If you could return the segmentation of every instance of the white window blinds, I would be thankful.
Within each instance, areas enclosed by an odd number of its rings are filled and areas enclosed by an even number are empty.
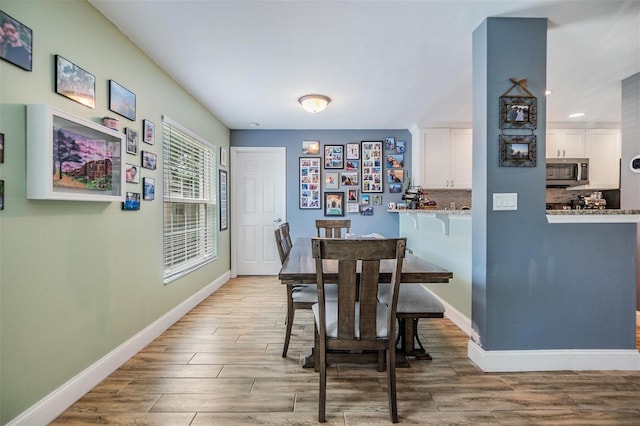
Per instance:
[[[163,232],[164,278],[167,283],[216,258],[216,168],[215,147],[165,117],[163,123],[163,167],[164,220]]]

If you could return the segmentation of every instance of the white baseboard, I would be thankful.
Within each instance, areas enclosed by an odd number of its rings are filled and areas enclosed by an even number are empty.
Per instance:
[[[555,350],[523,350],[485,351],[473,341],[468,342],[468,356],[477,366],[485,372],[505,372],[583,370],[613,370],[640,371],[640,353],[636,350],[599,350],[577,349]]]
[[[88,392],[156,338],[187,313],[219,288],[229,280],[230,272],[226,273],[184,301],[96,362],[45,397],[7,424],[7,426],[20,426],[42,425],[50,423],[65,410]]]
[[[471,320],[462,313],[436,294],[431,291],[431,294],[435,297],[444,305],[445,309],[445,317],[451,321],[466,334],[470,336],[474,335],[471,324]]]

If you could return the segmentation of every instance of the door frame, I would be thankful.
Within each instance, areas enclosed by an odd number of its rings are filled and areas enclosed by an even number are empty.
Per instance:
[[[285,197],[283,197],[284,206],[283,223],[287,220],[286,216],[287,212],[287,203],[286,190],[287,176],[286,147],[230,147],[230,161],[229,165],[230,179],[230,212],[232,217],[234,211],[237,211],[237,197],[234,195],[239,193],[238,185],[237,170],[234,166],[238,160],[237,159],[238,153],[261,153],[280,154],[283,160],[285,176],[284,181]],[[237,257],[236,252],[238,245],[237,237],[238,235],[237,221],[230,219],[231,244],[230,251],[231,265],[231,269],[230,274],[231,278],[237,277]]]

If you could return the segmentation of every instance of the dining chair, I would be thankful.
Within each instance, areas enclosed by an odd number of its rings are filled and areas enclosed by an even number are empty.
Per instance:
[[[287,310],[285,322],[286,326],[285,337],[283,348],[282,357],[286,358],[290,341],[295,313],[296,309],[306,309],[310,310],[313,304],[317,302],[317,292],[315,284],[286,284],[287,298]],[[275,229],[275,240],[281,263],[283,264],[291,251],[292,245],[289,232],[289,223],[285,222]],[[337,288],[334,283],[333,286],[327,285],[328,297],[334,301],[337,297]]]
[[[316,221],[317,237],[334,238],[342,238],[342,230],[345,229],[345,235],[350,232],[351,220],[322,220],[320,219]],[[322,230],[324,230],[324,235],[320,235]]]
[[[390,419],[394,423],[398,422],[396,389],[395,356],[396,313],[397,297],[406,245],[406,238],[374,239],[336,239],[312,238],[312,254],[315,261],[317,281],[318,302],[312,306],[314,316],[316,357],[319,373],[319,401],[318,418],[319,422],[325,422],[326,404],[327,364],[334,363],[353,362],[353,357],[362,357],[363,351],[372,351],[377,353],[378,370],[383,371],[386,357],[387,383]],[[383,259],[395,259],[395,267],[392,273],[390,290],[391,294],[390,304],[386,305],[378,301],[378,293],[380,265]],[[328,301],[325,297],[325,264],[328,259],[337,260],[338,301]]]

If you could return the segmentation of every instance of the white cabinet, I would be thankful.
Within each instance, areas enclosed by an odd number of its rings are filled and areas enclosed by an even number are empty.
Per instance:
[[[586,130],[587,150],[587,155],[589,159],[589,184],[586,188],[602,190],[619,188],[620,176],[621,142],[619,129],[590,129]]]
[[[547,129],[546,134],[546,158],[582,158],[587,157],[586,141],[584,129]]]
[[[439,129],[422,129],[421,134],[421,171],[421,177],[420,181],[423,187],[429,189],[471,189],[472,181],[472,131],[468,129],[455,129],[441,128]]]

